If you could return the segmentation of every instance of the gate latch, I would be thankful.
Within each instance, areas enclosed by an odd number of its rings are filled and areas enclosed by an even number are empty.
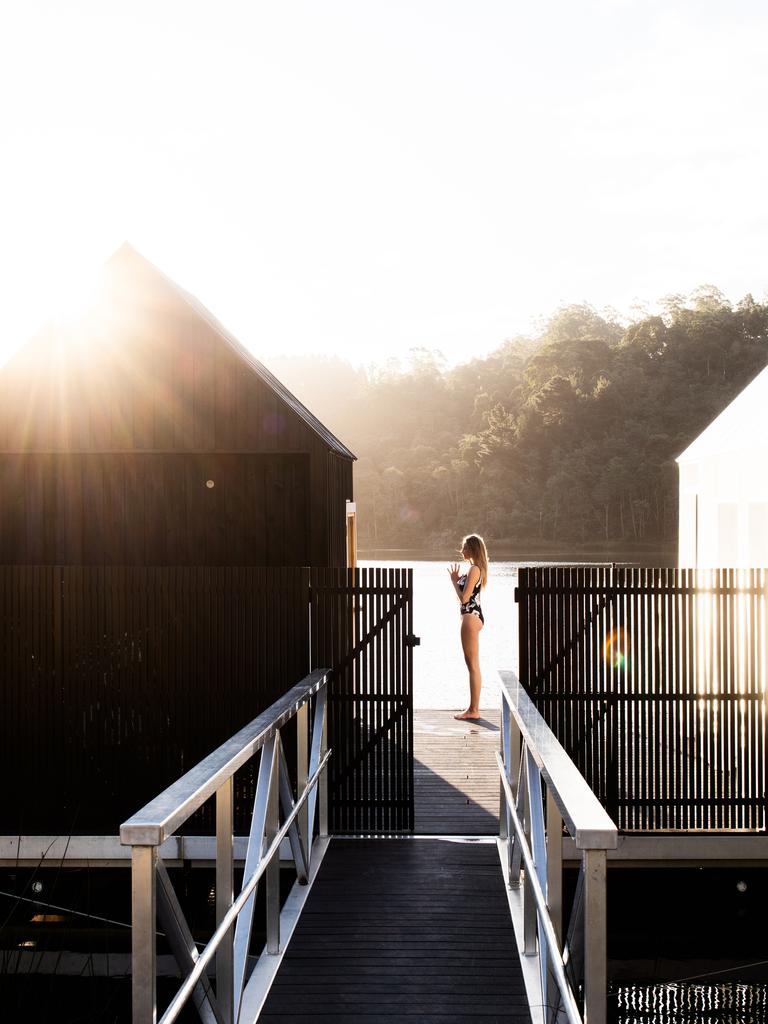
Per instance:
[[[407,634],[405,637],[405,643],[407,647],[411,647],[419,646],[421,642],[421,638],[412,634]]]

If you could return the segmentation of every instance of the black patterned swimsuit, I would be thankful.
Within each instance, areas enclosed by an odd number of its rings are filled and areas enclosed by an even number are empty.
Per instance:
[[[479,617],[480,621],[484,624],[484,617],[480,603],[481,581],[479,578],[469,598],[465,603],[461,603],[460,611],[462,615],[471,614]],[[457,583],[461,591],[463,591],[467,580],[467,574],[465,573],[458,578]]]

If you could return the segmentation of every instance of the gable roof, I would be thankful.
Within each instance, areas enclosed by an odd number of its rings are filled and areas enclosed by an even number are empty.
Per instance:
[[[711,456],[740,451],[768,450],[768,365],[732,401],[677,458],[677,463],[687,463]]]
[[[106,271],[119,270],[120,266],[132,263],[140,269],[149,272],[158,278],[202,319],[209,325],[212,329],[285,404],[319,437],[323,440],[330,450],[342,456],[356,461],[356,456],[301,402],[296,398],[262,362],[258,359],[193,295],[183,288],[129,244],[125,241],[108,260],[105,266]]]

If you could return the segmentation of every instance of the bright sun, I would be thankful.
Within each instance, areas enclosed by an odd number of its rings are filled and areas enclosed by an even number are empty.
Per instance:
[[[17,295],[17,308],[21,310],[19,315],[7,321],[3,335],[0,339],[0,366],[4,365],[13,353],[17,350],[39,329],[46,323],[53,321],[65,324],[77,318],[96,298],[101,265],[88,265],[84,259],[40,274],[24,303],[18,301],[22,297]]]

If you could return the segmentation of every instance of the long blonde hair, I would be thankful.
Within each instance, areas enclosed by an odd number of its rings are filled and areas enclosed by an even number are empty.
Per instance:
[[[481,588],[486,586],[488,577],[488,555],[485,543],[481,536],[475,534],[471,534],[464,537],[462,543],[462,554],[466,550],[473,564],[479,568]]]

